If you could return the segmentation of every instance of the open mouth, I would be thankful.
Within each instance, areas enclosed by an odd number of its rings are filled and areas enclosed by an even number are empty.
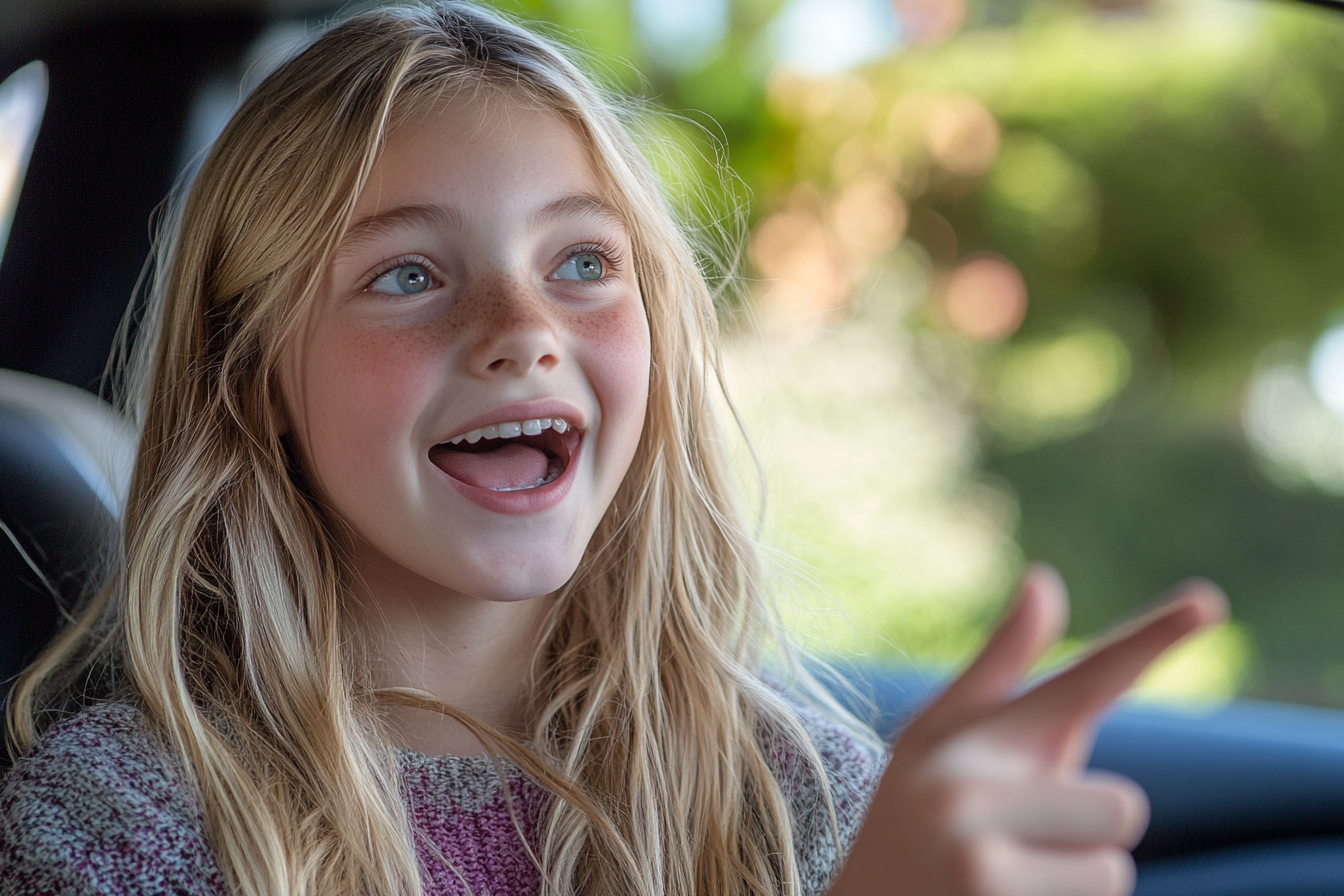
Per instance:
[[[444,473],[467,485],[499,492],[512,492],[539,488],[555,481],[564,473],[582,437],[581,432],[562,418],[540,418],[492,425],[463,434],[430,448],[429,459]]]

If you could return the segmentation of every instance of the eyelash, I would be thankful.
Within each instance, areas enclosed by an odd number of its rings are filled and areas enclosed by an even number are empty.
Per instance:
[[[579,244],[572,247],[564,254],[561,264],[581,254],[594,254],[600,256],[612,272],[623,270],[626,262],[624,253],[613,244],[606,241],[594,241]],[[425,257],[411,254],[397,257],[380,266],[366,278],[363,290],[368,291],[372,285],[385,275],[403,266],[414,264],[424,266],[436,280],[440,276],[437,270]]]
[[[609,272],[616,272],[624,269],[626,259],[623,252],[612,243],[602,240],[591,242],[581,243],[566,250],[560,263],[563,264],[578,255],[587,254],[599,255],[609,268]],[[607,280],[606,275],[600,280]]]
[[[370,275],[366,279],[362,291],[369,291],[373,284],[385,275],[401,267],[414,264],[424,267],[437,282],[439,278],[439,272],[435,266],[422,256],[412,254],[397,257],[380,266]]]

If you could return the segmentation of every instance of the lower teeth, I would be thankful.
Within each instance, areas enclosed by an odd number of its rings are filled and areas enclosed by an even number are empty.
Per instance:
[[[497,488],[491,490],[499,492],[510,492],[534,489],[553,482],[561,473],[560,465],[554,460],[552,460],[546,477],[540,478],[529,484],[520,486]]]

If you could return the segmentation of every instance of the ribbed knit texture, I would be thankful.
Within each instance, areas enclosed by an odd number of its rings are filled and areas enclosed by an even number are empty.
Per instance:
[[[224,896],[228,892],[217,861],[207,843],[201,811],[176,764],[153,737],[136,707],[115,703],[93,707],[52,729],[13,769],[0,792],[0,895],[94,896]],[[519,827],[535,851],[551,796],[515,766],[503,763],[504,781],[489,758],[429,756],[399,750],[402,794],[415,830],[426,896],[531,896],[539,891],[539,874],[519,834]],[[839,727],[810,712],[801,710],[799,716],[823,759],[829,777],[844,849],[853,841],[885,761]],[[835,845],[817,781],[807,775],[800,756],[778,744],[769,754],[795,815],[795,838],[805,893],[822,894],[837,865]]]

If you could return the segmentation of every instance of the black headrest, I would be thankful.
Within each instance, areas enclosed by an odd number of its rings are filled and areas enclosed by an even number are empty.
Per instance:
[[[25,374],[0,370],[0,682],[6,690],[16,674],[35,656],[56,631],[62,610],[68,610],[85,597],[91,584],[89,576],[113,543],[134,453],[134,437],[129,425],[109,406],[80,389]]]

